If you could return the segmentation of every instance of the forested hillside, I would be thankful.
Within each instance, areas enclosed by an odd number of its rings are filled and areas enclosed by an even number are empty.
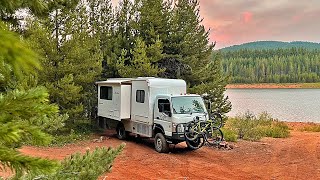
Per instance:
[[[270,49],[289,48],[304,48],[312,50],[315,49],[320,49],[320,43],[309,42],[297,41],[290,42],[274,41],[255,41],[257,42],[252,42],[246,43],[239,45],[235,45],[228,47],[223,48],[220,50],[225,51],[235,51],[243,49],[259,50],[264,49]]]
[[[233,83],[301,83],[320,82],[320,50],[312,50],[304,48],[291,48],[287,49],[273,49],[253,50],[245,49],[234,51],[221,51],[223,59],[222,64],[224,73],[230,76],[230,82]]]

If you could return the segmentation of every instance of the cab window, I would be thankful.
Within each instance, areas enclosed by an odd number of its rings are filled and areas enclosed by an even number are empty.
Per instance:
[[[170,114],[170,101],[167,99],[158,99],[158,108],[159,112],[162,112],[166,114]]]

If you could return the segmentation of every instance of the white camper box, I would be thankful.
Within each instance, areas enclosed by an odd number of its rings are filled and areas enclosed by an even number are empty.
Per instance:
[[[127,131],[149,137],[152,137],[152,130],[154,122],[153,112],[154,102],[157,95],[166,94],[174,95],[185,94],[186,92],[186,84],[184,80],[174,79],[167,79],[148,77],[139,77],[141,78],[129,79],[120,79],[122,78],[109,79],[106,81],[101,81],[96,83],[98,86],[98,116],[118,121],[122,121]],[[108,123],[112,124],[112,122],[106,122]]]

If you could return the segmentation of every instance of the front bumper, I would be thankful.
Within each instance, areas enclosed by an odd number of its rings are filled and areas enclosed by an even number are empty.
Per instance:
[[[178,132],[180,133],[174,132],[176,133],[172,133],[172,137],[171,138],[172,140],[185,141],[185,138],[184,133]]]
[[[173,130],[171,139],[174,140],[181,141],[185,141],[185,134],[184,136],[185,125],[184,123],[174,124],[173,122]]]

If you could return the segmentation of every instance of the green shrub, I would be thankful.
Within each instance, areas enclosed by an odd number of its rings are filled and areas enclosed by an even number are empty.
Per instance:
[[[261,126],[257,125],[253,125],[251,129],[246,132],[243,136],[242,139],[252,141],[257,141],[261,139],[264,135],[264,128]]]
[[[224,129],[224,133],[225,131],[227,135],[225,139],[229,138],[230,134],[236,134],[236,138],[247,140],[256,141],[260,140],[263,137],[284,138],[289,136],[289,127],[283,122],[281,122],[277,121],[279,120],[273,119],[271,115],[265,112],[262,113],[257,116],[256,116],[252,113],[248,111],[243,114],[244,115],[239,115],[233,118],[229,118],[226,122]]]
[[[224,137],[225,140],[229,142],[236,142],[237,140],[237,134],[233,131],[229,129],[225,128],[220,129],[222,130]]]
[[[312,124],[307,126],[306,126],[301,129],[303,131],[316,132],[320,132],[320,124]]]
[[[74,143],[81,140],[85,140],[89,138],[89,134],[81,133],[77,133],[73,130],[71,129],[70,133],[57,134],[53,136],[53,138],[51,142],[50,146],[63,146],[67,144]]]
[[[67,144],[74,143],[81,140],[85,140],[88,139],[93,132],[97,132],[98,130],[87,120],[79,120],[71,126],[65,127],[63,127],[56,131],[52,134],[53,138],[53,139],[50,145],[53,146],[62,146]]]
[[[266,137],[280,138],[284,138],[289,137],[290,132],[289,131],[289,127],[283,122],[275,122],[271,125],[272,126],[265,129],[265,133]]]
[[[100,147],[91,152],[88,150],[83,156],[79,153],[74,154],[69,157],[64,159],[60,164],[58,169],[55,173],[48,175],[36,175],[30,174],[23,178],[25,179],[29,179],[48,180],[46,179],[63,180],[67,179],[70,180],[96,180],[99,176],[105,172],[109,172],[111,170],[112,164],[117,155],[122,151],[125,145],[123,144],[116,148],[110,148]]]

